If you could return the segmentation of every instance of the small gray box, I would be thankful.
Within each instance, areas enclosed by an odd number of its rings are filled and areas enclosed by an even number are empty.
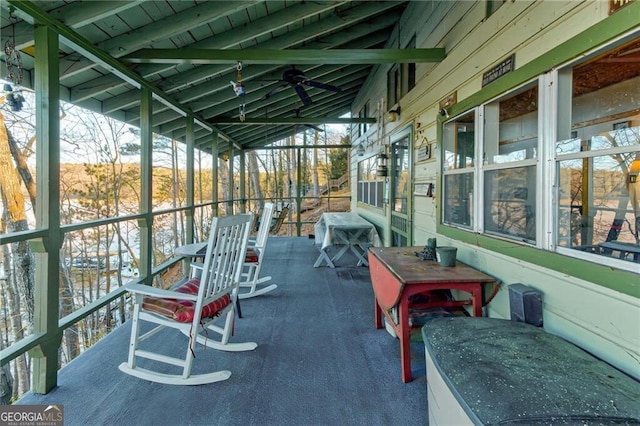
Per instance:
[[[508,286],[509,290],[509,296],[511,320],[527,323],[540,328],[543,324],[542,301],[542,296],[541,292],[529,286],[523,284],[517,283]]]

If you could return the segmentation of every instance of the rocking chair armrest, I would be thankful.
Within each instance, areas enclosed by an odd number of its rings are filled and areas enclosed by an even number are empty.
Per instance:
[[[147,285],[137,284],[131,284],[127,286],[127,291],[134,293],[142,294],[158,298],[167,299],[192,300],[196,301],[199,295],[193,294],[184,293],[152,287]]]
[[[194,262],[190,263],[190,268],[201,270],[205,269],[204,268],[204,263],[200,262]]]
[[[191,262],[190,265],[189,278],[199,278],[204,270],[204,263],[200,262]]]

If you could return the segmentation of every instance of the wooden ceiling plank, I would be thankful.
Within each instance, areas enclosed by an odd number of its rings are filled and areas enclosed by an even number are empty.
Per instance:
[[[353,47],[364,48],[375,45],[389,35],[382,34],[381,30],[390,26],[399,18],[400,14],[391,12],[383,15],[365,24],[356,25],[356,30],[342,31],[325,37],[320,41],[311,43],[307,46],[314,48],[320,46],[327,48],[335,47],[354,42]],[[235,68],[213,65],[201,67],[191,72],[184,73],[180,76],[184,85],[193,85],[195,87],[189,89],[184,99],[188,99],[189,93],[198,92],[200,97],[210,96],[218,91],[222,87],[226,89],[230,75],[225,76],[221,86],[208,80],[204,84],[198,85],[194,84],[205,76],[207,78],[221,72],[225,69],[235,74]],[[120,109],[125,105],[132,107],[139,103],[139,95],[136,90],[105,101],[102,109],[106,113]],[[291,33],[300,39],[320,35],[315,32],[318,26],[335,31],[343,26],[344,22],[340,21],[338,27],[333,27],[334,19],[328,19],[320,25],[312,28],[311,27]],[[289,47],[291,35],[285,37],[279,37],[263,44],[272,47]],[[244,72],[245,76],[258,77],[259,71],[253,76],[251,69],[258,67],[248,67]],[[163,91],[171,91],[168,87],[162,86]],[[180,100],[182,93],[175,97]],[[266,68],[259,68],[265,73]],[[372,37],[367,36],[373,32]],[[277,75],[276,79],[281,77]],[[284,38],[284,42],[280,41]]]
[[[125,11],[142,3],[145,0],[134,0],[130,1],[104,1],[74,2],[55,9],[48,12],[51,17],[58,20],[68,27],[75,29],[86,26],[112,15]],[[25,20],[15,24],[15,31],[16,37],[15,44],[17,48],[21,50],[34,44],[33,33],[33,25],[29,22],[32,20],[30,16],[21,14],[20,17]]]
[[[334,109],[336,105],[351,104],[353,98],[360,88],[360,84],[350,88],[343,93],[335,93],[325,94],[316,97],[316,101],[311,105],[305,108],[302,112],[302,117],[307,116],[320,117],[324,115],[329,114],[334,117],[339,114],[335,113]],[[241,127],[233,125],[221,125],[217,126],[224,131],[230,133],[230,137],[233,137],[238,143],[242,144],[247,139],[252,139],[256,130],[254,126]],[[282,106],[285,112],[279,111],[276,119],[282,118],[282,114],[288,114],[289,117],[294,117],[295,113],[293,110],[291,103],[286,106]]]
[[[231,14],[259,2],[254,0],[252,1],[217,2],[206,2],[187,9],[174,15],[171,15],[135,30],[104,41],[98,44],[98,47],[108,52],[115,57],[122,57],[143,45],[147,45],[160,38],[164,39],[169,38],[217,19],[222,19]]]
[[[292,127],[290,126],[277,127],[263,126],[261,131],[255,129],[251,137],[251,141],[241,144],[242,148],[246,150],[248,149],[252,150],[261,148],[262,146],[269,145],[292,134]],[[331,109],[338,109],[343,108],[347,110],[350,104],[349,100],[342,103],[331,106]],[[224,143],[220,147],[219,152],[223,152],[228,149],[228,144]],[[300,129],[296,133],[300,133],[305,129]]]
[[[356,39],[359,34],[365,35],[369,31],[374,31],[385,26],[393,25],[400,16],[399,12],[384,13],[369,23],[354,26],[359,30],[342,32],[340,30],[359,22],[363,19],[387,10],[390,6],[385,2],[380,2],[386,6],[377,5],[378,2],[371,2],[357,8],[357,12],[350,10],[344,12],[339,19],[333,16],[322,20],[313,25],[294,31],[260,44],[255,47],[270,49],[286,49],[301,45],[304,41],[313,40],[326,34],[322,41],[326,48],[343,44],[350,40]],[[209,79],[211,75],[228,72],[235,72],[235,66],[210,65],[199,67],[189,72],[180,73],[179,78],[167,79],[161,88],[168,93],[172,91],[196,84],[201,81]],[[120,109],[119,101],[126,104],[130,101],[139,102],[139,97],[136,92],[120,95],[115,99],[109,101],[103,106],[106,112]],[[335,35],[328,35],[335,32]]]
[[[345,26],[345,18],[341,16],[340,20],[332,16],[315,25],[303,28],[272,39],[255,46],[253,48],[279,50],[295,48],[310,40],[315,40],[322,36],[322,41],[309,43],[307,48],[316,49],[327,49],[344,44],[357,38],[357,34],[366,35],[366,31],[349,32],[345,34],[339,30]],[[168,78],[159,86],[168,93],[209,79],[211,75],[228,72],[235,72],[236,61],[230,61],[226,66],[216,65],[202,66],[179,75],[179,79],[175,78]],[[377,19],[372,25],[366,26],[370,31],[374,28],[393,25],[399,16],[395,14],[389,14]],[[229,67],[230,63],[234,65]]]
[[[283,28],[291,23],[291,19],[301,20],[330,9],[346,2],[341,2],[303,3],[288,7],[285,11],[276,13],[252,22],[250,26],[242,26],[208,38],[192,44],[193,48],[230,48],[270,32],[275,29]],[[109,74],[74,87],[71,91],[71,98],[78,102],[102,93],[104,87],[113,87],[124,83]],[[146,78],[174,68],[174,64],[145,64],[136,69],[139,74]]]
[[[269,101],[261,99],[268,90],[264,90],[256,93],[251,92],[249,99],[244,99],[248,107],[247,114],[251,114],[260,109],[272,110],[277,113],[276,109],[281,107],[276,105],[288,105],[288,110],[293,110],[296,104],[298,98],[293,90],[288,94]],[[336,81],[346,94],[353,87],[358,87],[361,82],[368,74],[368,68],[357,68],[347,74],[346,72],[344,78]],[[208,120],[212,117],[223,115],[238,108],[238,102],[237,98],[232,98],[222,103],[198,112],[201,116]],[[174,119],[162,125],[158,130],[159,132],[176,131],[181,125],[181,119],[174,116]],[[158,123],[162,123],[162,118],[158,117]],[[356,81],[356,83],[351,82]]]
[[[98,48],[102,49],[114,58],[119,58],[143,46],[147,46],[155,40],[169,38],[216,19],[222,19],[230,14],[258,2],[257,0],[241,2],[206,2],[178,13],[156,21],[129,32],[108,39],[97,44]],[[95,66],[90,60],[83,58],[79,60],[71,60],[61,59],[59,68],[64,71],[64,76],[61,72],[61,81]]]

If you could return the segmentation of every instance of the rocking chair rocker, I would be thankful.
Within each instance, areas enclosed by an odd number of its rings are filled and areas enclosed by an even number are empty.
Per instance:
[[[259,278],[259,276],[265,252],[274,207],[273,203],[266,203],[262,211],[257,234],[254,242],[249,242],[243,272],[241,276],[240,288],[250,288],[247,292],[238,294],[238,299],[245,299],[265,294],[277,288],[276,283],[259,289],[258,285],[269,281],[273,278],[270,276]]]
[[[229,338],[233,329],[237,290],[245,258],[251,223],[251,215],[237,215],[220,218],[213,218],[201,278],[192,278],[174,290],[164,290],[145,285],[135,284],[128,286],[128,290],[133,293],[135,300],[128,360],[119,366],[120,370],[133,376],[154,382],[176,385],[196,385],[226,380],[231,375],[230,371],[220,371],[206,374],[192,375],[191,370],[196,342],[217,349],[227,351],[244,351],[256,349],[257,344],[253,342],[241,343],[230,343]],[[188,336],[184,359],[165,355],[141,349],[139,344],[167,327],[175,329]],[[137,358],[144,358],[181,367],[182,374],[166,374],[142,368],[137,365]],[[152,330],[140,335],[140,320],[157,324]],[[212,331],[221,336],[219,340],[214,340],[210,336]],[[217,320],[223,321],[222,327],[214,324]]]

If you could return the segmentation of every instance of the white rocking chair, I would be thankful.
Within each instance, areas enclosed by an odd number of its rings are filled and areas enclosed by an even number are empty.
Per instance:
[[[228,342],[233,329],[235,299],[245,257],[251,224],[251,215],[236,215],[213,219],[201,279],[191,279],[174,290],[164,290],[145,285],[135,284],[127,287],[135,297],[128,361],[119,366],[121,371],[139,378],[160,383],[178,385],[196,385],[226,380],[231,375],[231,371],[220,371],[206,374],[192,375],[191,370],[196,342],[216,349],[228,351],[244,351],[256,349],[257,344],[253,342],[241,343]],[[177,329],[188,337],[184,359],[165,355],[141,349],[139,344],[167,327]],[[137,358],[145,358],[177,366],[182,368],[181,374],[166,374],[142,368],[137,365]],[[140,336],[140,320],[158,324],[151,330]],[[212,331],[220,335],[220,340],[215,340],[205,333]],[[218,320],[224,323],[220,326],[213,324]]]
[[[240,288],[249,288],[249,291],[238,294],[239,299],[245,299],[265,294],[277,288],[277,284],[272,284],[258,289],[258,285],[269,281],[273,278],[270,276],[259,278],[259,276],[266,248],[274,207],[273,203],[266,203],[262,211],[258,230],[255,241],[250,241],[248,248],[243,270],[241,277]]]

